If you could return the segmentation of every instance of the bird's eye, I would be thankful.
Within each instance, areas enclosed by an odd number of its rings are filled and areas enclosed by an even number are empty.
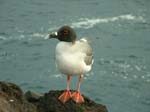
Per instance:
[[[64,35],[68,35],[69,31],[68,33],[68,30],[64,30],[63,33]]]

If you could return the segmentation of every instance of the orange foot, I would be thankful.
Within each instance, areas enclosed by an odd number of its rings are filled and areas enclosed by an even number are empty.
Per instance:
[[[71,92],[68,90],[65,91],[60,95],[58,99],[62,102],[64,103],[70,99],[71,97]]]
[[[72,94],[72,99],[77,103],[83,103],[84,102],[84,98],[83,97],[79,91],[75,92]]]

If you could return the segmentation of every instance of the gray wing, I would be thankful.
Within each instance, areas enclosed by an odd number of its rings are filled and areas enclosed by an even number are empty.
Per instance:
[[[93,62],[93,52],[92,48],[89,44],[88,41],[80,41],[81,46],[80,46],[82,49],[82,53],[83,51],[86,55],[84,59],[84,61],[86,64],[87,65],[91,65]]]
[[[87,65],[91,65],[93,61],[93,55],[92,48],[89,46],[86,51],[86,53],[85,51],[86,55],[84,59],[84,60],[86,64]]]

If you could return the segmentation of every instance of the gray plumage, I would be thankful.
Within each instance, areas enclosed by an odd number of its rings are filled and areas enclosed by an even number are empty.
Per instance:
[[[80,43],[81,46],[79,46],[83,49],[82,50],[86,55],[84,59],[84,61],[86,64],[87,65],[91,65],[93,62],[93,54],[91,46],[89,44],[88,40],[85,39],[84,42],[81,38]]]

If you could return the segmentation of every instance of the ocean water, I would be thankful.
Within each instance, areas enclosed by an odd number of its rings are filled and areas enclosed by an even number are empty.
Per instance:
[[[94,57],[95,61],[92,69],[84,78],[81,88],[81,92],[95,101],[102,104],[105,104],[110,112],[150,112],[150,12],[150,0],[75,0],[0,0],[0,80],[13,82],[21,86],[24,91],[31,90],[43,93],[43,92],[47,92],[52,89],[66,89],[66,77],[59,72],[55,67],[54,56],[55,47],[58,41],[53,39],[49,40],[44,39],[47,34],[57,30],[60,27],[64,25],[69,25],[73,27],[77,33],[78,38],[87,37],[91,39],[94,52]],[[71,89],[76,89],[77,85],[78,77],[72,77]]]

